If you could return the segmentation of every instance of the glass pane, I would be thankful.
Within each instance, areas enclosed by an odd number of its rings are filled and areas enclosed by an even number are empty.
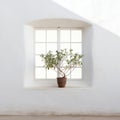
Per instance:
[[[35,78],[38,79],[45,79],[45,68],[36,68],[35,71]]]
[[[47,69],[47,78],[50,79],[56,79],[57,77],[57,73],[53,70],[49,69],[48,71]]]
[[[57,42],[57,30],[47,30],[47,42]]]
[[[60,30],[60,42],[70,42],[70,30]]]
[[[70,48],[70,43],[61,43],[60,45],[60,49],[65,49],[69,50]]]
[[[71,49],[73,49],[73,52],[76,53],[82,54],[82,44],[80,43],[71,43]]]
[[[72,30],[71,33],[71,42],[82,42],[82,31],[80,30]]]
[[[63,61],[62,64],[63,69],[66,69],[64,68],[68,65],[66,61]],[[70,59],[70,56],[69,57]]]
[[[82,69],[80,68],[75,68],[73,72],[71,74],[71,79],[82,79]]]
[[[35,30],[35,42],[45,42],[46,40],[46,35],[45,30]]]
[[[55,53],[57,49],[57,43],[47,43],[47,52],[49,51],[53,51],[51,52]]]
[[[36,43],[35,46],[35,54],[45,54],[45,43]]]
[[[35,58],[35,66],[44,66],[44,62],[40,56],[38,55],[36,55]]]

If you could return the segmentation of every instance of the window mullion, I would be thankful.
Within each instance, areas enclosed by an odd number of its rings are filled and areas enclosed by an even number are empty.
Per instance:
[[[70,50],[71,48],[71,28],[70,30]],[[71,79],[71,68],[70,70],[70,81]],[[71,60],[71,55],[70,58]]]
[[[57,50],[60,50],[60,28],[58,28],[57,31]]]
[[[60,28],[58,28],[57,31],[57,49],[59,52],[60,48]],[[59,78],[59,71],[57,69],[57,75]]]
[[[45,55],[47,52],[47,29],[45,29]],[[47,80],[47,69],[45,69],[45,77]]]

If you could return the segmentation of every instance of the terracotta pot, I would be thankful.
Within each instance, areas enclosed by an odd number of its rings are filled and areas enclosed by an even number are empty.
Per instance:
[[[65,87],[67,78],[65,77],[58,77],[57,79],[58,87],[63,88]]]

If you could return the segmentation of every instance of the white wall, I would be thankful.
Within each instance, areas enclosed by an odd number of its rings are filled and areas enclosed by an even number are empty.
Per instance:
[[[90,29],[93,29],[93,39],[91,42],[92,47],[91,51],[93,59],[93,75],[92,77],[93,85],[91,88],[83,89],[76,88],[72,89],[56,89],[58,90],[53,89],[39,90],[34,91],[30,90],[23,89],[24,69],[24,63],[25,59],[24,48],[24,25],[28,22],[36,19],[45,18],[63,17],[70,18],[75,18],[79,19],[79,17],[75,15],[53,3],[49,0],[22,0],[18,1],[14,0],[5,0],[0,2],[0,114],[28,114],[26,113],[33,114],[77,114],[86,113],[84,114],[91,113],[120,113],[120,105],[119,107],[120,96],[119,92],[120,90],[119,83],[120,75],[119,73],[120,69],[120,65],[119,63],[120,59],[119,55],[120,45],[120,39],[116,36],[109,32],[95,25]]]

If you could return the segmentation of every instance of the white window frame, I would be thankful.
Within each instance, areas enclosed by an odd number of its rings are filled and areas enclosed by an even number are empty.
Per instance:
[[[42,81],[40,80],[45,80],[49,81],[54,79],[48,79],[47,77],[47,73],[46,76],[47,79],[35,79],[35,69],[37,66],[35,64],[35,55],[36,57],[35,48],[35,44],[38,43],[50,43],[46,41],[44,42],[36,42],[35,39],[35,31],[38,30],[46,30],[44,31],[51,30],[57,30],[57,50],[61,49],[60,48],[60,30],[70,30],[70,42],[61,42],[64,43],[70,43],[70,47],[71,49],[71,44],[74,43],[81,43],[81,46],[83,46],[83,42],[82,41],[80,42],[71,42],[71,30],[81,30],[82,33],[82,28],[75,28],[71,27],[73,28],[68,27],[67,29],[67,27],[63,28],[64,27],[60,28],[59,27],[57,28],[43,28],[35,27],[34,30],[34,36],[33,34],[34,37],[33,42],[34,40],[33,44],[34,42],[34,49],[33,47],[34,51],[33,49],[34,53],[34,79],[37,80]],[[72,81],[78,81],[82,80],[82,77],[78,79],[72,78],[71,80],[71,76],[70,74],[70,79],[67,80]],[[81,73],[83,76],[83,69]],[[81,69],[83,68],[79,67],[77,68],[81,68]],[[83,53],[83,48],[82,51]],[[83,39],[82,37],[81,39]],[[55,43],[54,41],[53,43]],[[81,54],[83,54],[82,52]]]

